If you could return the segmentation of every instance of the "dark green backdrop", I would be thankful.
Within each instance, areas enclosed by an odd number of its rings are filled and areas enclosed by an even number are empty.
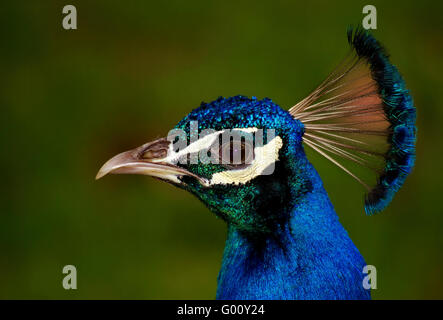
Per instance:
[[[414,97],[418,111],[418,143],[416,168],[389,208],[375,217],[365,217],[362,205],[363,191],[358,184],[326,161],[312,154],[311,158],[320,173],[341,220],[368,263],[378,267],[378,289],[373,292],[373,298],[443,298],[442,209],[441,185],[443,100],[442,89],[443,54],[442,23],[443,6],[441,1],[309,1],[67,1],[17,1],[1,4],[0,33],[0,130],[1,209],[0,216],[0,298],[148,298],[213,298],[225,237],[225,225],[192,196],[171,186],[143,176],[111,176],[96,182],[94,176],[101,165],[112,155],[166,134],[182,117],[202,101],[211,101],[219,96],[244,95],[270,98],[285,108],[292,106],[318,84],[344,56],[348,49],[345,32],[348,24],[361,22],[363,5],[374,4],[378,10],[378,29],[374,33],[387,47],[395,64],[399,67]],[[62,288],[62,267],[68,264],[76,265],[78,272],[78,291],[67,291]],[[63,5],[74,4],[78,12],[78,30],[66,31],[61,27]]]

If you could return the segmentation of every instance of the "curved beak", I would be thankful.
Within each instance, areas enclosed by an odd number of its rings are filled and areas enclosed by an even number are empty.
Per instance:
[[[208,185],[207,180],[176,165],[169,159],[168,155],[172,153],[171,142],[164,138],[145,144],[137,148],[119,154],[110,159],[101,167],[96,176],[98,180],[108,174],[135,174],[146,175],[177,184],[184,184],[181,178],[187,176],[195,178],[203,185]]]

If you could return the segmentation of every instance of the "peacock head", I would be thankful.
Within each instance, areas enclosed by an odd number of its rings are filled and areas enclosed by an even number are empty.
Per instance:
[[[215,214],[240,230],[251,234],[271,232],[288,217],[287,207],[292,189],[289,183],[296,157],[303,157],[302,138],[304,131],[303,124],[270,100],[238,96],[229,98],[220,98],[210,103],[203,103],[184,117],[166,137],[119,154],[106,162],[97,174],[97,179],[107,174],[139,174],[151,176],[173,184],[194,194],[210,208]]]
[[[262,233],[273,232],[275,227],[280,226],[304,194],[322,189],[319,178],[305,156],[302,142],[359,182],[367,191],[365,202],[366,214],[378,213],[388,206],[413,168],[415,159],[416,129],[415,125],[416,113],[413,101],[399,72],[390,62],[382,46],[367,30],[350,28],[348,32],[348,42],[354,52],[341,64],[309,95],[286,112],[268,99],[259,100],[240,96],[229,98],[220,98],[208,104],[204,103],[181,120],[168,136],[115,156],[100,169],[97,179],[109,173],[128,173],[149,175],[172,183],[193,193],[221,218],[242,231],[252,233]],[[372,179],[364,179],[349,169],[354,165],[370,171]]]

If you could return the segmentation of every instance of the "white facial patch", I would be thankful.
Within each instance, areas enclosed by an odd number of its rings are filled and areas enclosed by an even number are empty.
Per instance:
[[[273,172],[264,172],[267,170],[279,160],[279,151],[283,145],[282,139],[278,136],[277,136],[264,146],[259,146],[254,148],[255,159],[247,167],[240,169],[227,170],[222,172],[218,172],[213,175],[209,183],[210,185],[219,184],[244,184],[260,175],[266,174],[270,174]]]

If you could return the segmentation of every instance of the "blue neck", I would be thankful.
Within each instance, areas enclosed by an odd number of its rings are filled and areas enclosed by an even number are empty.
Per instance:
[[[314,168],[307,162],[308,176],[313,187],[311,192],[304,194],[302,198],[295,194],[289,210],[290,216],[286,223],[270,237],[259,239],[243,234],[233,226],[228,226],[228,234],[221,268],[218,279],[217,299],[370,299],[370,291],[364,289],[362,283],[364,275],[362,271],[366,263],[340,223],[319,177]]]

